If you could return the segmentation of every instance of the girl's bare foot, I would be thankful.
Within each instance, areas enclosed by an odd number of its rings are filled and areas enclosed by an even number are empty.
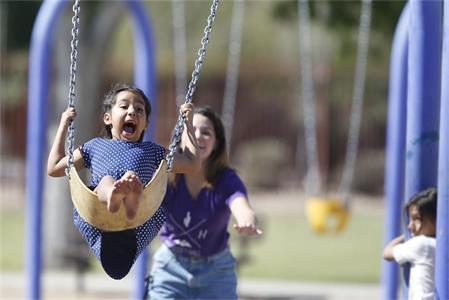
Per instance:
[[[142,195],[143,189],[143,183],[134,171],[128,171],[121,179],[126,180],[129,188],[129,192],[124,200],[126,213],[128,219],[133,219],[137,216],[138,209]]]
[[[113,213],[117,212],[119,209],[122,201],[124,201],[126,197],[130,190],[128,183],[122,179],[115,181],[111,189],[110,195],[109,196],[107,200],[107,204],[108,210],[109,211]]]
[[[108,211],[113,213],[118,211],[120,207],[121,203],[124,199],[129,191],[129,187],[125,183],[123,180],[116,181],[112,176],[107,175],[102,178],[94,191],[98,194],[99,201],[106,203]]]

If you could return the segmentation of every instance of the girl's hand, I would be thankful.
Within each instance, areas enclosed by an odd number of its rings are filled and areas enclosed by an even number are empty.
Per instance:
[[[255,224],[245,223],[243,224],[234,224],[233,226],[236,231],[240,234],[246,235],[249,236],[258,236],[262,234],[263,233]]]
[[[66,128],[70,125],[70,124],[75,118],[77,113],[75,107],[68,107],[62,114],[60,124]]]
[[[193,120],[193,116],[194,106],[192,103],[183,103],[185,104],[181,105],[180,110],[181,114],[185,116],[186,118],[186,123],[191,124],[192,124]]]

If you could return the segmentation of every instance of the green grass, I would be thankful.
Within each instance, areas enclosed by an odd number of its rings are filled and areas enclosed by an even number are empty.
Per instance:
[[[24,260],[25,252],[24,254],[25,241],[24,236],[25,232],[24,211],[10,211],[6,213],[2,211],[0,214],[0,231],[1,235],[0,244],[0,270],[15,271],[23,270],[24,266]]]
[[[352,216],[345,231],[339,234],[318,235],[312,232],[308,226],[303,215],[297,216],[263,216],[263,227],[264,233],[262,237],[251,241],[249,245],[250,263],[241,266],[239,273],[243,278],[271,278],[287,280],[316,281],[365,282],[378,282],[381,264],[382,216]],[[1,246],[1,270],[8,271],[18,271],[24,269],[24,212],[0,212]],[[232,234],[231,248],[237,257],[240,252],[236,236]]]
[[[303,216],[280,216],[270,217],[266,216],[264,223],[264,235],[260,240],[252,242],[250,246],[251,263],[241,266],[240,275],[249,278],[276,278],[290,280],[319,281],[362,282],[378,282],[380,277],[382,234],[382,218],[370,216],[354,216],[350,221],[345,231],[339,234],[318,235],[311,231]]]

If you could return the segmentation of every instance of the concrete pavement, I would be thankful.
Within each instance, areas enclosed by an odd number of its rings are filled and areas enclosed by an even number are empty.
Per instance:
[[[381,299],[381,290],[379,285],[373,284],[322,283],[313,283],[272,280],[250,280],[242,279],[239,283],[239,291],[240,299],[281,300],[363,300],[376,300]],[[122,280],[117,281],[110,278],[101,273],[90,272],[81,277],[72,272],[65,272],[51,273],[45,272],[42,278],[42,299],[55,300],[70,300],[74,299],[87,300],[114,299],[130,299],[134,283],[132,275],[126,277]],[[26,276],[22,273],[8,273],[0,273],[0,298],[5,300],[26,299]]]

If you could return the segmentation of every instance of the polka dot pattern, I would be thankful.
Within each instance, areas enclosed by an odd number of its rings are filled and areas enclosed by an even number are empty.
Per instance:
[[[117,179],[121,178],[128,170],[132,170],[137,173],[144,184],[147,184],[151,179],[165,155],[165,148],[152,142],[135,143],[131,142],[116,140],[109,140],[101,138],[95,138],[85,143],[82,147],[82,153],[85,165],[91,172],[91,186],[97,186],[102,177],[106,175],[110,175]],[[165,214],[160,207],[153,216],[146,222],[133,230],[136,236],[137,242],[137,249],[134,261],[157,235],[165,220]],[[74,223],[82,235],[97,258],[101,261],[102,231],[89,224],[80,216],[78,212],[74,208]]]

